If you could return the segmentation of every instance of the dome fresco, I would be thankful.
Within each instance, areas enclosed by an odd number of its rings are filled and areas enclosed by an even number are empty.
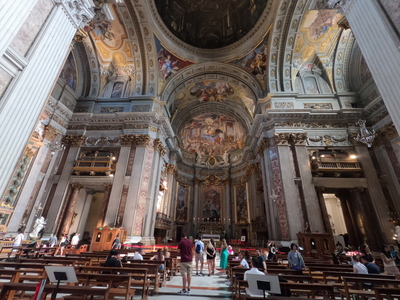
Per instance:
[[[188,0],[155,0],[156,7],[164,23],[173,34],[180,39],[188,44],[199,48],[214,49],[223,47],[231,44],[237,41],[248,33],[255,25],[267,5],[268,0],[200,0],[196,1]]]

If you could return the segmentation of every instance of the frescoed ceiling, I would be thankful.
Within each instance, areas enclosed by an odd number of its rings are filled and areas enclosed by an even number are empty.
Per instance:
[[[329,9],[323,9],[319,10],[310,10],[306,12],[303,18],[297,38],[294,46],[293,59],[292,78],[294,79],[300,69],[301,69],[309,63],[314,63],[317,57],[322,64],[330,81],[331,85],[333,85],[333,71],[331,62],[335,47],[341,31],[338,22],[343,16],[335,10]]]

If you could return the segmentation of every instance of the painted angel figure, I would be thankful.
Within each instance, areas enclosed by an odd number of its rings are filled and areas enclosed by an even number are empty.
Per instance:
[[[159,68],[161,72],[164,79],[167,79],[172,73],[176,73],[179,69],[176,65],[178,62],[178,60],[172,61],[171,59],[171,55],[167,53],[166,54],[164,49],[160,49],[158,53]]]
[[[43,229],[47,222],[46,221],[43,216],[39,218],[35,220],[35,222],[33,231],[28,235],[32,238],[35,238],[39,236],[40,231]]]

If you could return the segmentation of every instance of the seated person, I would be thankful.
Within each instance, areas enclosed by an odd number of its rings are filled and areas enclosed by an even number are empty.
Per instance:
[[[238,265],[242,268],[249,268],[249,265],[246,259],[245,260],[245,256],[243,252],[239,252],[238,257],[239,255],[240,265]]]
[[[368,261],[368,257],[363,256],[359,258],[362,264],[364,264],[368,271],[368,274],[381,274],[380,269],[377,265],[373,263]]]
[[[105,267],[118,267],[118,268],[122,267],[121,259],[119,250],[113,249],[110,252],[110,254],[103,265]],[[102,273],[106,273],[108,272],[104,272]]]
[[[358,256],[354,255],[352,258],[353,262],[353,271],[354,273],[363,274],[368,274],[368,270],[366,266],[360,262],[360,258]]]
[[[257,257],[253,257],[251,260],[251,269],[245,272],[244,275],[244,280],[247,280],[247,275],[249,274],[253,274],[266,275],[263,272],[259,271],[257,267],[258,261]],[[246,288],[246,294],[250,295],[250,292],[248,288]]]
[[[133,257],[133,260],[143,260],[143,258],[142,254],[143,250],[142,248],[138,248]]]
[[[266,273],[266,265],[264,257],[261,254],[260,248],[259,250],[257,247],[256,251],[256,255],[255,259],[256,263],[255,267],[261,269],[263,269]]]
[[[158,249],[156,254],[152,257],[151,256],[150,260],[162,261],[165,261],[165,257],[163,253],[162,249]],[[158,268],[158,271],[164,271],[165,264],[164,266],[164,264],[160,264]]]

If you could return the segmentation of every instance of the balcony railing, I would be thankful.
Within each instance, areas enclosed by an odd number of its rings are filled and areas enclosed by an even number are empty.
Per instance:
[[[161,213],[157,213],[156,217],[155,228],[161,229],[170,230],[172,226],[172,219],[170,218],[165,214]]]

